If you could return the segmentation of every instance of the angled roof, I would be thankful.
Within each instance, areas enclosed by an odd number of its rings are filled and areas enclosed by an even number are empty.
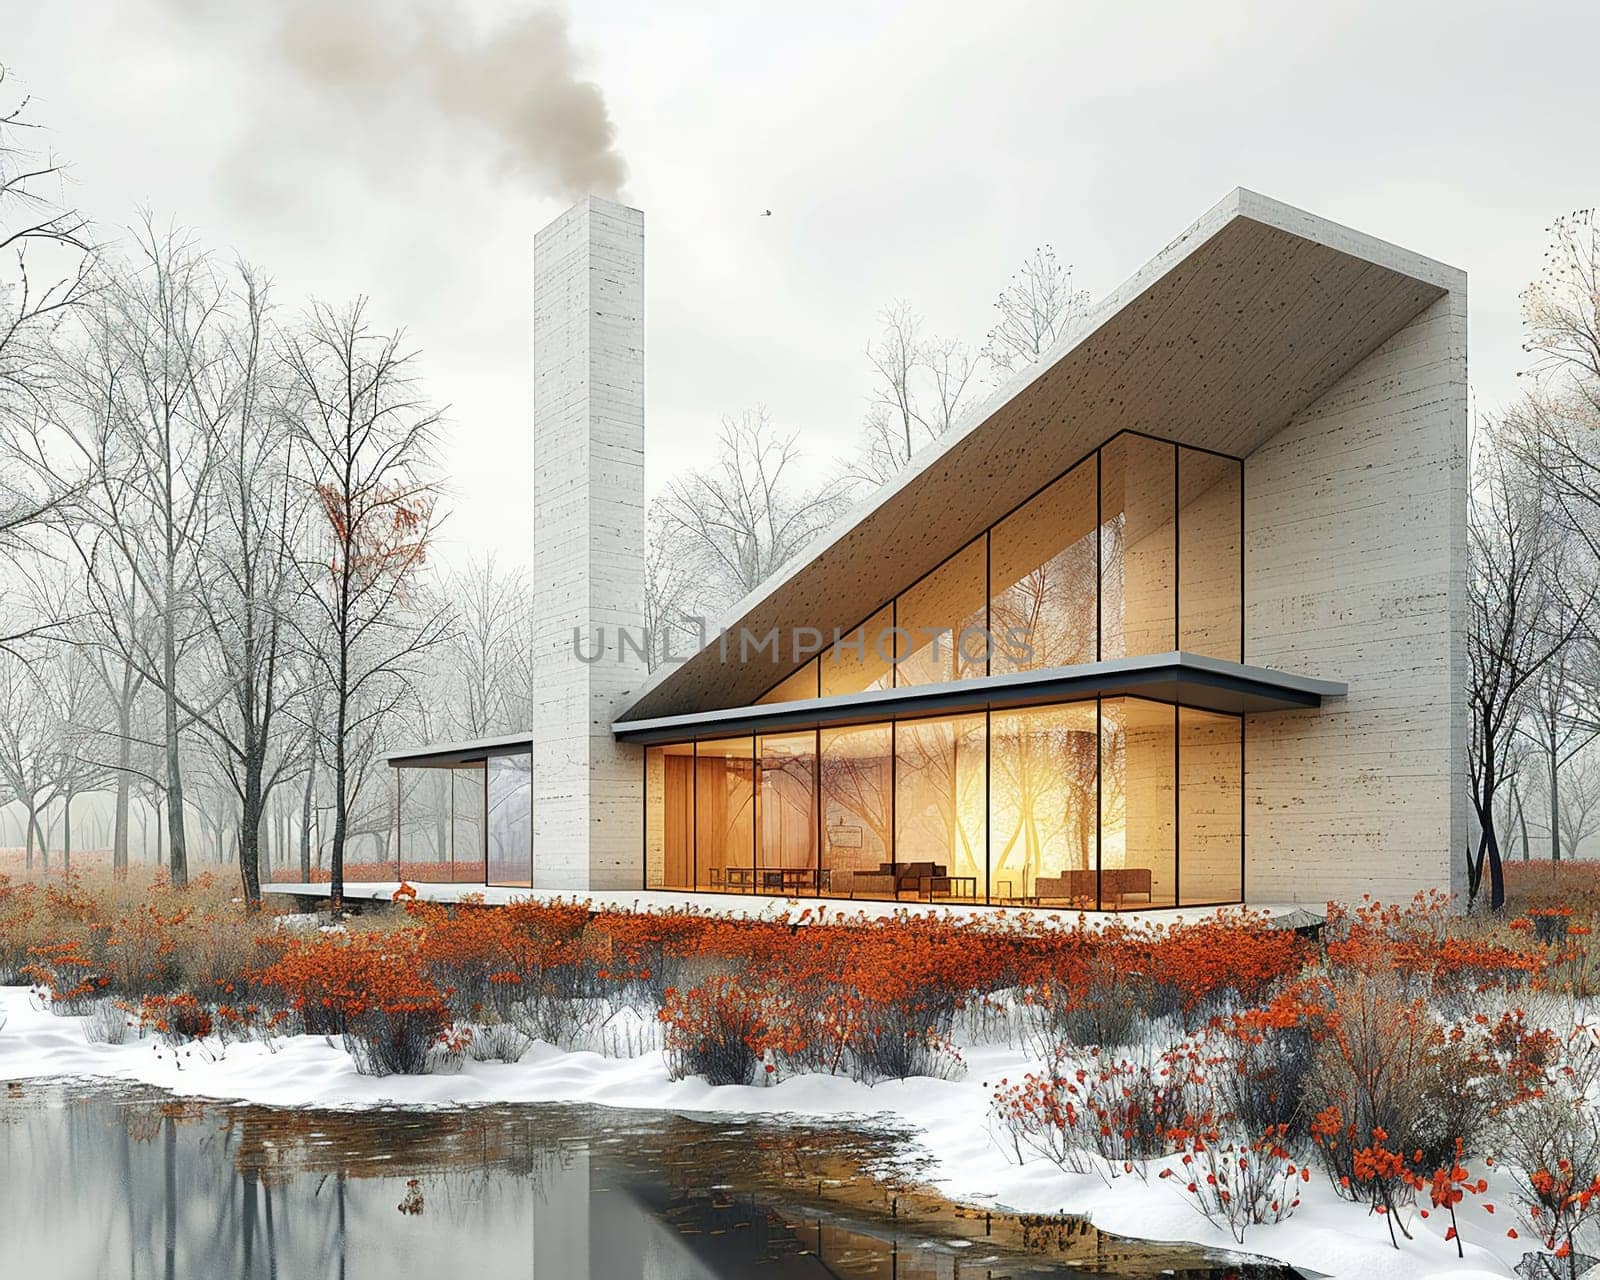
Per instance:
[[[1234,190],[1102,301],[1044,359],[1014,375],[948,433],[922,450],[894,480],[874,492],[730,611],[721,628],[848,630],[1115,433],[1129,428],[1238,456],[1248,455],[1429,304],[1466,284],[1461,271],[1241,188]],[[636,721],[750,704],[791,669],[768,662],[723,663],[714,642],[677,666],[656,670],[619,721]]]

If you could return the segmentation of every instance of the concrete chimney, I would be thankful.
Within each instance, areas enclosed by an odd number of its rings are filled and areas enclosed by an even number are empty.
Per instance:
[[[619,645],[622,629],[637,637],[644,623],[645,500],[644,496],[643,213],[608,200],[589,195],[540,231],[534,239],[534,531],[533,884],[539,888],[572,890],[637,888],[642,876],[642,766],[639,749],[614,742],[609,726],[635,695],[647,673],[635,649]]]

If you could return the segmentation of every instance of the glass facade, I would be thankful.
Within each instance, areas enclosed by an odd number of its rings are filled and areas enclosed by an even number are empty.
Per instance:
[[[532,804],[531,756],[526,754],[490,756],[486,762],[484,793],[487,870],[487,884],[499,886],[530,887],[536,884],[532,842],[533,819]]]
[[[1177,649],[1176,501],[1176,449],[1170,444],[1124,433],[1100,449],[1100,658],[1115,659]]]
[[[485,873],[483,830],[485,764],[480,761],[447,766],[411,767],[395,769],[398,835],[398,867],[393,856],[378,864],[367,864],[365,859],[349,857],[346,868],[356,869],[352,881],[361,875],[386,881],[398,878],[411,883],[484,883]]]
[[[694,773],[694,813],[695,887],[710,890],[752,891],[755,887],[755,851],[754,738],[748,737],[703,741],[696,745]]]
[[[1184,902],[1233,901],[1237,896],[1239,850],[1243,846],[1242,719],[1181,706],[1178,710],[1178,832],[1183,854],[1179,869],[1179,895]]]
[[[979,538],[900,595],[893,606],[901,659],[893,672],[896,686],[938,683],[987,674],[988,636],[986,621],[986,560],[984,539]]]
[[[985,715],[899,721],[894,728],[894,855],[900,890],[926,899],[941,896],[981,901],[987,878],[987,760]]]
[[[413,883],[447,883],[529,885],[533,873],[530,756],[526,753],[500,755],[442,765],[407,765],[394,768],[398,809],[398,865],[393,855],[382,863],[381,880],[398,878]]]
[[[1113,910],[1241,901],[1243,865],[1243,719],[1130,696],[1060,704],[650,747],[645,752],[646,805],[645,886],[866,899],[987,902]]]
[[[824,893],[845,896],[893,897],[893,742],[891,725],[881,724],[819,731],[819,775],[823,824],[822,864],[819,870]]]
[[[1234,460],[1189,449],[1178,450],[1178,589],[1179,649],[1193,653],[1242,660],[1242,469]]]
[[[820,817],[817,772],[817,744],[814,732],[761,735],[756,740],[756,888],[764,892],[815,894],[818,889],[818,833]]]
[[[1099,728],[1096,702],[1086,702],[994,712],[990,716],[991,822],[993,837],[990,844],[991,897],[1000,900],[1043,896],[1088,906],[1095,902],[1099,841]]]
[[[1091,456],[992,528],[988,536],[990,561],[990,623],[996,642],[990,666],[992,674],[1056,667],[1094,661],[1097,655],[1097,457]]]
[[[879,609],[757,700],[765,704],[951,681],[1177,651],[1242,661],[1242,461],[1127,431],[1113,438]]]

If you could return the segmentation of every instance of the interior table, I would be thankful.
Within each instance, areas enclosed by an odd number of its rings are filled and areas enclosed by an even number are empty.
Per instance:
[[[931,902],[936,895],[949,898],[964,897],[971,899],[977,899],[977,876],[957,875],[923,875],[919,883],[921,895]],[[956,892],[960,887],[965,887],[968,891],[964,894]]]

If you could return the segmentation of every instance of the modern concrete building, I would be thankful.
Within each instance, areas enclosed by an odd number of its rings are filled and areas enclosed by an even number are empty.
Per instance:
[[[658,890],[1117,908],[1303,902],[1449,886],[1465,832],[1466,291],[1463,272],[1244,190],[1234,191],[1164,248],[1037,364],[1022,371],[736,608],[702,648],[646,677],[637,640],[644,621],[642,216],[591,198],[542,231],[535,244],[536,726],[509,739],[415,750],[390,759],[401,770],[450,768],[451,794],[482,795],[481,847],[455,860],[454,878],[555,890]]]

